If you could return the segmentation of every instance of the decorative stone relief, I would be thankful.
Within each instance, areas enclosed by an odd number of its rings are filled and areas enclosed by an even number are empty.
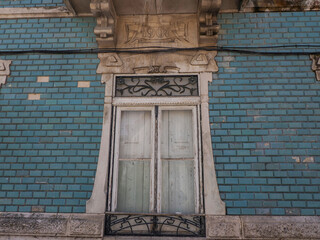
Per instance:
[[[311,55],[310,56],[310,57],[312,61],[312,69],[316,74],[316,78],[319,82],[320,80],[320,55],[317,55],[313,54]]]
[[[200,30],[199,28],[200,36],[200,46],[213,45],[217,44],[217,35],[219,31],[220,28],[217,22],[217,15],[220,9],[221,4],[221,0],[202,0],[201,3],[199,16]]]
[[[126,23],[127,45],[135,42],[142,43],[157,43],[166,42],[171,43],[176,41],[184,41],[188,42],[187,38],[187,34],[188,24],[180,21],[173,21],[161,25],[157,23],[149,23],[148,25],[143,23]]]
[[[6,83],[7,78],[10,74],[10,65],[12,61],[8,60],[0,60],[0,89],[2,85]]]
[[[93,14],[97,19],[97,25],[94,30],[95,36],[96,34],[96,39],[100,48],[110,48],[115,47],[115,34],[116,16],[116,12],[115,12],[112,0],[91,0],[90,7]]]
[[[217,52],[213,51],[201,51],[197,52],[193,51],[183,51],[175,53],[159,53],[139,54],[121,53],[117,54],[111,53],[105,53],[99,54],[100,61],[100,65],[98,66],[97,73],[115,74],[119,73],[120,74],[134,73],[138,74],[161,73],[184,73],[207,72],[216,72],[218,69],[215,59]]]
[[[197,22],[196,15],[186,14],[181,14],[179,15],[160,15],[128,16],[123,16],[119,19],[117,27],[119,29],[118,33],[117,47],[121,48],[136,47],[194,47],[198,45],[197,26]]]

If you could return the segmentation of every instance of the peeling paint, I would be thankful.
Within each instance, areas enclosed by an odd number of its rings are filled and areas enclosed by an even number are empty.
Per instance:
[[[304,163],[313,163],[314,161],[314,157],[307,157],[302,160]]]
[[[298,156],[294,157],[291,158],[296,161],[298,163],[302,162],[300,161],[300,157]]]

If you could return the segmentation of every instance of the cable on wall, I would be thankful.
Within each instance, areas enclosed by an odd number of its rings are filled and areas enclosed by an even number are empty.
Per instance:
[[[87,54],[110,53],[133,53],[135,54],[152,53],[179,52],[180,51],[196,51],[203,50],[208,51],[229,52],[233,52],[245,54],[262,55],[301,55],[320,54],[320,44],[295,44],[293,45],[286,45],[264,46],[239,46],[235,47],[229,46],[213,46],[190,48],[176,48],[153,46],[148,47],[130,48],[123,48],[119,49],[115,48],[109,48],[101,49],[97,48],[63,49],[43,49],[21,50],[10,50],[0,51],[0,55],[10,55],[33,54]]]

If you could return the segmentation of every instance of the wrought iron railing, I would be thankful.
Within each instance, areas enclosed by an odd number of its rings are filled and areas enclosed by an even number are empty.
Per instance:
[[[106,235],[129,235],[152,236],[187,236],[198,237],[205,236],[205,215],[176,215],[154,214],[141,214],[119,213],[106,213],[105,231]]]

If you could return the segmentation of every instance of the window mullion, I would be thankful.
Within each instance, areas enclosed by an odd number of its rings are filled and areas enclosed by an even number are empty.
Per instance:
[[[162,175],[161,168],[160,149],[161,139],[160,135],[161,123],[161,111],[159,111],[159,107],[157,106],[155,107],[156,111],[156,121],[157,125],[156,130],[156,143],[155,145],[157,150],[155,155],[156,157],[156,176],[155,176],[157,180],[156,187],[157,190],[156,193],[157,198],[156,205],[157,210],[156,208],[157,213],[161,213],[161,193],[162,181],[161,177]]]

